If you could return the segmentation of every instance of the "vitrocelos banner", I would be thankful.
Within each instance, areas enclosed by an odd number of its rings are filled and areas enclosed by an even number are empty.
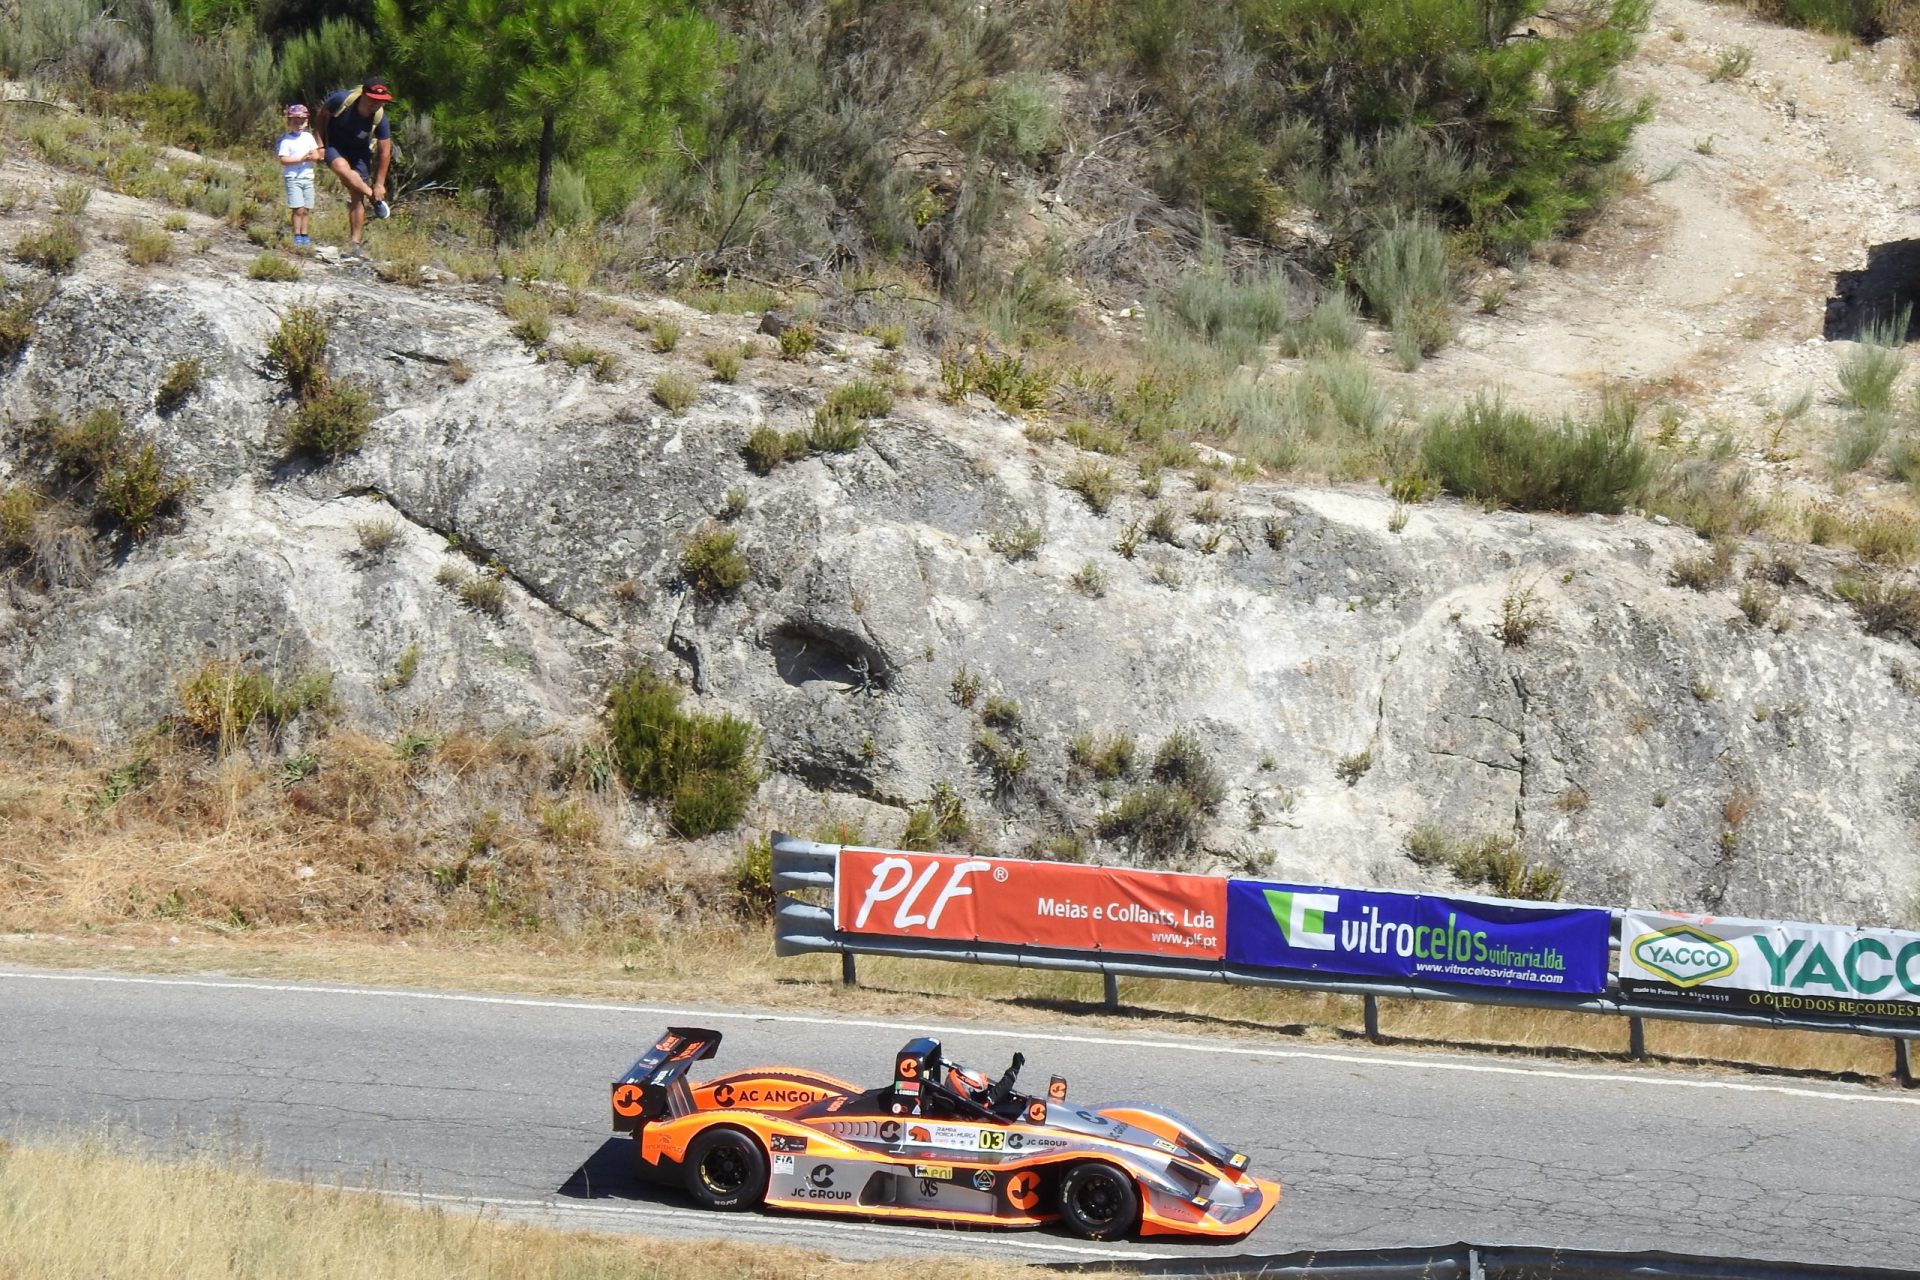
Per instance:
[[[1620,983],[1637,997],[1669,1000],[1741,1012],[1920,1021],[1920,933],[1796,923],[1629,911],[1623,917],[1619,970]]]
[[[1599,909],[1537,907],[1401,893],[1237,880],[1230,881],[1227,917],[1228,959],[1233,964],[1476,985],[1589,993],[1604,991],[1609,965],[1610,913]]]
[[[1223,878],[1008,859],[846,848],[839,851],[836,872],[835,929],[844,932],[907,938],[927,938],[1216,960],[1222,957],[1227,882]]]

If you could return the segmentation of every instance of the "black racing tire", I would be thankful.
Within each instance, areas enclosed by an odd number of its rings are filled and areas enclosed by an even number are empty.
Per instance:
[[[704,1207],[729,1212],[755,1209],[763,1202],[769,1186],[770,1168],[767,1156],[757,1141],[737,1128],[712,1128],[698,1134],[689,1145],[683,1165],[686,1188],[691,1196]]]
[[[1066,1171],[1059,1183],[1059,1208],[1063,1222],[1076,1234],[1091,1240],[1111,1240],[1130,1236],[1139,1221],[1141,1200],[1134,1179],[1112,1165],[1090,1161],[1075,1164]]]

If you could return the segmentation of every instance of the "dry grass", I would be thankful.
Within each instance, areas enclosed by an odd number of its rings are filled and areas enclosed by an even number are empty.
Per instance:
[[[596,743],[554,736],[415,733],[388,743],[339,727],[307,740],[297,756],[278,748],[261,725],[223,757],[187,735],[156,732],[137,746],[111,751],[58,734],[22,712],[0,707],[0,930],[41,931],[147,923],[232,933],[276,926],[304,926],[382,934],[437,929],[503,932],[658,930],[735,919],[724,872],[701,872],[682,859],[637,860],[602,843],[597,833],[622,829],[628,804],[596,761]]]
[[[1362,1040],[1360,1001],[1318,993],[1125,979],[1121,1015],[1103,1011],[1099,976],[860,957],[860,989],[839,988],[837,956],[775,958],[766,924],[744,919],[726,870],[700,870],[684,851],[663,846],[641,861],[604,841],[628,822],[621,797],[591,787],[581,743],[460,734],[383,743],[338,728],[314,744],[311,774],[266,755],[257,739],[217,761],[208,749],[156,737],[140,754],[109,752],[54,732],[20,712],[0,708],[0,932],[0,962],[461,988],[590,998],[705,1001],[724,989],[731,1003],[923,1019],[932,996],[943,1020],[1096,1026],[1136,1031],[1272,1037],[1277,1032],[1327,1044]],[[1383,1001],[1382,1028],[1390,1043],[1418,1049],[1457,1044],[1577,1058],[1624,1055],[1628,1031],[1623,1019],[1436,1003]],[[1656,1059],[1878,1077],[1891,1070],[1891,1051],[1881,1039],[1649,1022],[1648,1047]]]
[[[0,1141],[0,1239],[7,1241],[4,1273],[12,1280],[71,1280],[103,1276],[209,1279],[244,1276],[261,1280],[313,1280],[446,1277],[548,1280],[619,1276],[643,1280],[771,1280],[828,1274],[848,1280],[889,1280],[909,1274],[929,1280],[1009,1280],[1034,1271],[1022,1264],[917,1259],[848,1262],[797,1249],[561,1231],[488,1219],[470,1213],[418,1207],[352,1191],[270,1179],[239,1164],[206,1157],[179,1164],[113,1154],[94,1148],[12,1146]]]

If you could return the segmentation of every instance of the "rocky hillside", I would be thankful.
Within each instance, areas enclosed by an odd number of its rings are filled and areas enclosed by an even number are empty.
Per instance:
[[[1662,517],[1495,513],[1448,499],[1399,503],[1375,485],[1291,484],[1209,451],[1148,476],[1000,409],[932,355],[838,330],[782,349],[779,317],[712,315],[673,302],[550,291],[553,331],[542,343],[502,310],[502,290],[433,273],[411,288],[330,256],[303,261],[299,280],[251,279],[255,250],[198,212],[166,234],[206,239],[201,251],[138,267],[112,241],[162,221],[159,207],[98,192],[82,215],[95,240],[70,273],[9,264],[5,297],[24,344],[0,374],[0,487],[69,485],[48,433],[107,408],[191,486],[140,538],[56,510],[39,516],[0,594],[0,689],[62,730],[125,742],[180,712],[182,683],[214,661],[285,677],[330,672],[337,719],[386,741],[468,727],[591,734],[615,680],[646,665],[762,728],[766,773],[747,828],[841,824],[887,842],[935,795],[969,814],[972,839],[1000,851],[1264,871],[1305,880],[1552,890],[1569,899],[1897,923],[1920,916],[1920,653],[1895,630],[1871,636],[1837,584],[1860,567],[1851,549],[1704,539]],[[1737,395],[1708,365],[1825,377],[1818,297],[1783,311],[1783,290],[1827,277],[1799,262],[1751,288],[1720,280],[1710,336],[1690,292],[1645,324],[1614,314],[1621,341],[1571,320],[1646,294],[1665,254],[1714,232],[1687,210],[1634,224],[1635,212],[1706,198],[1713,185],[1692,175],[1629,198],[1615,222],[1466,329],[1465,345],[1394,388],[1417,405],[1515,377],[1521,397],[1562,404],[1589,393],[1612,352],[1672,390],[1694,368],[1704,414]],[[269,344],[300,308],[325,320],[330,377],[369,389],[375,415],[364,445],[332,459],[288,445],[294,397]],[[0,242],[46,228],[64,175],[13,157]],[[1777,418],[1755,419],[1747,447],[1783,490],[1810,484],[1812,452],[1781,451]],[[671,840],[658,814],[623,807],[608,843],[631,852]],[[1758,64],[1767,78],[1821,48],[1805,33],[1770,33]],[[859,382],[864,401],[837,442],[815,430],[819,406]],[[745,580],[688,565],[689,547],[722,552],[732,533]],[[1659,40],[1638,75],[1679,76],[1684,42]],[[755,432],[816,439],[773,457],[747,448]],[[1756,173],[1781,152],[1739,144],[1722,161]],[[163,379],[190,360],[202,376],[182,397],[162,395]],[[694,855],[732,855],[737,832],[687,846]],[[1777,110],[1717,105],[1718,119],[1774,120]],[[1660,117],[1649,135],[1668,151],[1687,124]],[[1740,21],[1713,6],[1685,6],[1705,24]],[[1734,323],[1757,307],[1782,329]],[[1898,230],[1875,208],[1873,235]]]

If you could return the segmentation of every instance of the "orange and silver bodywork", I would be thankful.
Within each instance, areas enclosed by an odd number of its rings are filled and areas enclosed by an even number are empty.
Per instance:
[[[703,1029],[673,1028],[613,1086],[614,1128],[634,1135],[638,1166],[649,1175],[676,1178],[695,1139],[717,1125],[741,1130],[765,1153],[769,1167],[764,1203],[772,1207],[883,1218],[1030,1227],[1060,1220],[1060,1184],[1067,1171],[1090,1162],[1111,1165],[1132,1181],[1139,1198],[1138,1234],[1238,1238],[1253,1231],[1280,1200],[1281,1187],[1247,1172],[1247,1158],[1214,1142],[1172,1112],[1145,1104],[1081,1107],[1065,1101],[1066,1083],[1056,1076],[1046,1097],[1006,1096],[991,1109],[943,1094],[945,1108],[934,1105],[937,1082],[920,1080],[910,1050],[903,1050],[891,1085],[870,1090],[806,1069],[755,1069],[689,1085],[684,1074],[693,1063],[713,1056],[721,1037]]]

